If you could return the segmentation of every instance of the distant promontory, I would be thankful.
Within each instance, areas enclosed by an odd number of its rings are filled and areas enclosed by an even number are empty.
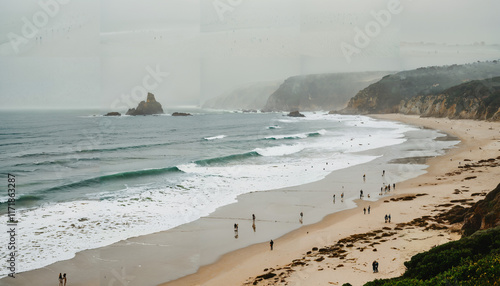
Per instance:
[[[162,114],[164,113],[161,104],[157,102],[153,94],[152,93],[148,93],[146,101],[141,101],[137,107],[138,108],[133,108],[128,110],[126,114],[127,115],[134,115],[132,116],[141,115],[145,115]]]

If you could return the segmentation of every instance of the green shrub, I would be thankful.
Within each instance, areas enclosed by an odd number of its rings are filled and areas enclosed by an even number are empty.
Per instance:
[[[470,236],[457,241],[447,243],[430,250],[430,251],[418,254],[412,257],[410,261],[404,262],[407,269],[403,276],[407,278],[414,278],[422,280],[427,280],[436,275],[460,264],[462,260],[476,257],[478,259],[485,255],[490,253],[494,250],[500,249],[500,228],[495,228],[486,231],[482,231]]]
[[[480,231],[469,237],[442,245],[423,253],[413,256],[411,260],[404,263],[408,270],[400,277],[390,279],[376,280],[366,283],[365,286],[422,286],[477,285],[500,286],[500,226],[486,231]]]

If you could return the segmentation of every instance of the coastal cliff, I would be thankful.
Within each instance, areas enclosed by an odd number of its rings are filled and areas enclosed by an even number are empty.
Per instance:
[[[148,93],[147,97],[147,101],[141,101],[138,106],[137,108],[133,108],[128,110],[126,114],[127,115],[132,115],[134,116],[141,115],[164,114],[161,104],[157,102],[153,94],[152,93]]]
[[[294,111],[296,110],[305,111],[328,110],[345,107],[351,97],[355,95],[360,90],[377,81],[390,72],[360,72],[356,73],[343,73],[321,74],[295,76],[286,79],[276,91],[270,95],[262,111],[270,112],[273,111]]]
[[[396,112],[407,114],[414,114],[429,117],[445,117],[453,119],[467,119],[490,120],[496,121],[500,120],[500,77],[496,77],[490,79],[473,81],[450,88],[437,95],[418,95],[406,101],[402,101],[396,108]]]
[[[474,233],[479,230],[483,230],[492,228],[496,227],[500,227],[500,183],[495,189],[488,193],[484,199],[477,202],[465,213],[464,218],[464,224],[462,228],[463,234],[464,236],[468,236]]]
[[[386,76],[379,81],[358,92],[349,102],[346,108],[338,112],[345,114],[392,113],[417,114],[427,116],[482,119],[498,120],[498,79],[490,77],[500,76],[500,64],[497,60],[490,62],[480,62],[472,64],[422,68],[398,73]]]

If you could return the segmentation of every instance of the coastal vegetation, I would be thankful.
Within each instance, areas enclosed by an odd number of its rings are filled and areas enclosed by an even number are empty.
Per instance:
[[[463,234],[461,239],[438,246],[426,252],[420,253],[412,257],[410,261],[405,262],[406,271],[402,276],[390,279],[382,279],[366,283],[365,286],[386,286],[413,285],[417,286],[438,285],[500,285],[500,220],[499,216],[500,208],[500,184],[483,199],[479,201],[461,215],[466,220],[462,228]],[[449,213],[456,213],[452,209]],[[478,229],[482,226],[482,230]]]

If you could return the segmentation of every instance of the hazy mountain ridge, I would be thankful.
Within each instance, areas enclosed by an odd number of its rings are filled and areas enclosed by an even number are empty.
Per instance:
[[[277,81],[275,82],[265,82],[248,84],[235,89],[229,92],[208,100],[202,105],[203,108],[222,109],[230,110],[241,109],[261,109],[265,105],[270,94],[277,90],[281,83],[281,81]]]
[[[344,113],[364,114],[371,113],[397,113],[420,114],[428,116],[451,116],[455,118],[485,118],[485,114],[476,114],[472,115],[475,111],[480,112],[479,107],[474,105],[480,105],[485,96],[489,98],[485,92],[491,88],[468,87],[464,86],[454,89],[448,89],[466,82],[500,76],[500,64],[497,60],[492,62],[480,62],[471,64],[421,68],[414,70],[400,72],[386,77],[362,90],[353,98],[349,102],[347,107],[339,112]],[[471,88],[480,92],[477,98],[472,97]],[[461,99],[459,92],[468,90],[466,97]],[[447,103],[442,107],[433,106],[442,102],[445,98]],[[488,82],[478,83],[487,87]],[[467,116],[467,108],[472,108]],[[448,95],[443,94],[446,89]],[[491,113],[490,107],[487,113]]]
[[[343,108],[348,102],[351,97],[355,95],[358,91],[375,82],[391,72],[377,71],[379,72],[332,73],[328,74],[319,74],[295,76],[286,79],[280,87],[273,93],[269,97],[262,111],[295,111],[293,110],[308,111],[327,110]]]

